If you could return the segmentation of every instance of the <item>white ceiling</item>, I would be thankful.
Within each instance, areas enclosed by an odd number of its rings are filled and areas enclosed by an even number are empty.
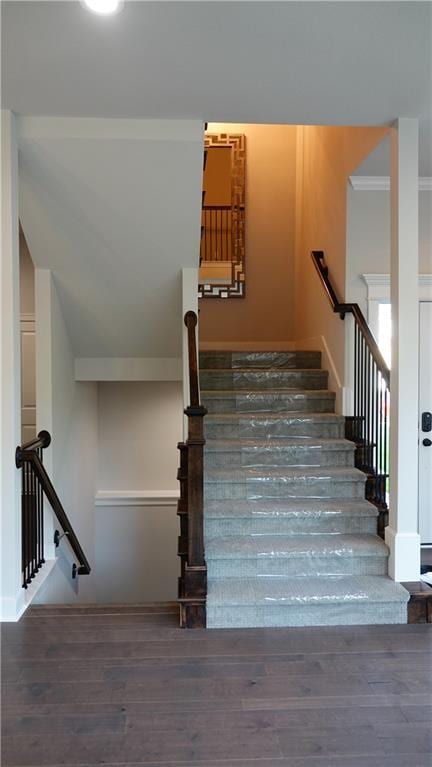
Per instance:
[[[163,118],[195,118],[212,121],[362,125],[386,124],[399,116],[419,116],[421,124],[421,175],[432,175],[431,58],[431,2],[170,2],[126,2],[123,12],[113,17],[99,17],[86,11],[77,0],[66,2],[2,2],[3,65],[3,105],[21,114]]]

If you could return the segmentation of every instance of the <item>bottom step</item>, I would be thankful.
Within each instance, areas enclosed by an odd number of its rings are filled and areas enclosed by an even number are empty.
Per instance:
[[[227,578],[211,579],[208,585],[207,606],[207,628],[292,627],[299,626],[387,624],[403,624],[407,622],[407,603],[410,595],[403,587],[386,576],[327,576],[319,578],[297,577],[263,577],[253,578]]]

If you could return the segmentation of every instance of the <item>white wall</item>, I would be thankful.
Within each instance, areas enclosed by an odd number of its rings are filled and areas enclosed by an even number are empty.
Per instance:
[[[99,426],[98,481],[95,522],[97,593],[97,602],[129,602],[170,600],[176,598],[178,569],[177,542],[179,527],[176,511],[178,451],[176,446],[182,435],[183,392],[181,382],[162,381],[156,382],[100,383],[98,417]]]
[[[346,300],[359,303],[363,311],[367,317],[367,289],[361,275],[366,273],[389,274],[390,270],[390,191],[375,191],[355,190],[349,187],[348,192],[346,292]],[[419,273],[432,273],[432,192],[419,191]]]
[[[57,551],[57,565],[39,591],[35,601],[42,603],[73,602],[123,603],[176,599],[177,593],[178,559],[177,553],[178,519],[176,512],[178,451],[176,443],[182,439],[183,394],[181,381],[137,382],[78,382],[74,380],[74,361],[56,290],[48,272],[37,270],[37,296],[39,304],[46,295],[41,284],[45,279],[50,289],[51,364],[52,372],[45,384],[40,380],[44,372],[39,369],[39,391],[45,392],[38,409],[41,419],[38,428],[46,427],[53,434],[53,442],[47,453],[46,463],[56,488],[92,567],[92,574],[71,581],[72,556],[66,540]]]
[[[36,271],[37,351],[37,405],[38,431],[44,428],[51,432],[52,442],[45,462],[59,496],[91,566],[95,564],[94,535],[94,498],[97,474],[97,384],[76,382],[74,376],[74,356],[55,285],[49,272],[41,274]],[[52,571],[36,596],[36,602],[59,602],[94,601],[94,569],[90,576],[82,576],[74,581],[71,580],[71,567],[74,560],[67,540],[63,539],[57,553],[57,567]],[[52,539],[52,530],[48,524],[46,530],[48,549]],[[54,530],[58,523],[53,519]],[[43,304],[45,311],[39,311]]]
[[[20,231],[19,244],[20,283],[20,308],[21,314],[34,314],[35,310],[35,303],[34,266],[24,236]]]
[[[20,328],[19,270],[18,221],[18,149],[16,139],[14,114],[2,109],[1,120],[1,320],[0,351],[2,373],[0,383],[1,456],[0,475],[1,504],[1,618],[13,621],[19,615],[24,599],[21,583],[21,502],[20,495],[21,477],[14,464],[14,451],[21,438],[20,357],[19,332]]]
[[[181,358],[181,271],[183,267],[198,267],[199,258],[203,147],[203,125],[201,121],[32,118],[20,118],[20,217],[35,267],[51,270],[55,276],[58,293],[74,352],[77,357],[156,357]]]

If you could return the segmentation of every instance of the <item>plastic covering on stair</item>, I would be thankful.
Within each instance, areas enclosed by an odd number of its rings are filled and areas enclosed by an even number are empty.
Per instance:
[[[366,602],[373,603],[377,606],[382,602],[400,603],[406,605],[410,595],[404,587],[385,576],[379,577],[365,575],[361,576],[329,575],[316,581],[303,576],[288,578],[278,578],[262,576],[257,579],[229,579],[212,582],[209,589],[209,604],[241,605],[248,604],[303,604],[347,603]]]
[[[304,437],[339,438],[344,438],[344,419],[334,414],[321,413],[305,414],[267,415],[253,413],[242,416],[235,414],[207,415],[205,425],[205,433],[207,437],[230,437],[240,439],[282,438],[295,436],[300,438]]]
[[[312,537],[307,534],[290,536],[268,535],[253,534],[255,535],[235,536],[217,539],[209,542],[207,553],[209,559],[217,558],[221,559],[232,558],[259,557],[307,557],[314,558],[324,556],[386,556],[388,552],[387,545],[376,535],[329,535],[323,534],[318,538]]]
[[[304,498],[288,499],[240,500],[214,500],[206,502],[205,513],[207,518],[246,517],[270,518],[299,517],[303,519],[309,517],[343,515],[350,514],[371,516],[376,519],[378,509],[366,500],[340,498],[336,499],[321,498],[317,499]]]
[[[220,403],[227,407],[232,406],[237,413],[250,412],[256,409],[260,412],[281,412],[285,411],[296,412],[300,410],[304,411],[307,409],[312,410],[318,406],[330,408],[334,406],[334,394],[324,390],[303,391],[277,390],[272,389],[268,391],[248,391],[242,392],[223,390],[203,393],[203,401],[206,406]]]
[[[249,368],[212,369],[202,368],[200,374],[201,390],[205,399],[205,391],[219,389],[253,390],[258,391],[279,389],[304,390],[323,390],[327,387],[328,373],[322,370],[309,368],[270,368],[266,370]]]
[[[207,468],[231,466],[231,467],[256,468],[268,466],[281,466],[301,468],[314,466],[318,468],[328,464],[350,466],[353,461],[354,444],[344,439],[327,440],[310,437],[298,437],[292,438],[286,437],[285,439],[261,440],[238,440],[208,439],[205,450]]]
[[[200,357],[200,363],[206,367],[225,367],[238,368],[245,367],[260,368],[266,370],[272,368],[294,369],[303,367],[320,366],[320,352],[296,352],[292,351],[266,352],[250,352],[201,352]]]

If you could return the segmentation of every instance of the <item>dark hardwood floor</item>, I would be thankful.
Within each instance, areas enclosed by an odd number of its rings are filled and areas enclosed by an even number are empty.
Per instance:
[[[119,765],[231,767],[432,767],[432,625],[197,631],[178,629],[177,607],[168,605],[80,608],[32,607],[18,624],[3,624],[3,700],[3,767],[55,765]]]

